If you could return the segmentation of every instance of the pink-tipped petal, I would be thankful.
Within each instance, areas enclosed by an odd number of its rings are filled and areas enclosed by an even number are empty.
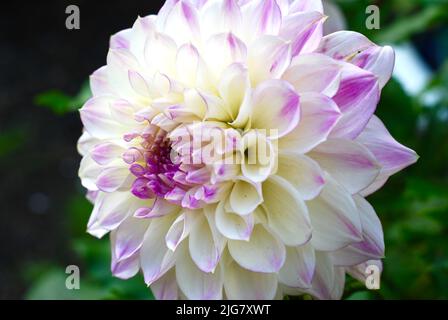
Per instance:
[[[341,117],[342,116],[337,106],[333,100],[324,95],[316,93],[309,93],[301,95],[301,111],[302,113],[300,122],[298,124],[290,133],[279,140],[279,150],[303,154],[304,154],[310,151],[318,145],[326,140],[333,129]]]
[[[127,179],[130,175],[129,168],[122,166],[112,166],[106,168],[102,170],[97,179],[96,182],[97,187],[102,191],[111,193],[116,191],[125,183]]]
[[[253,96],[251,122],[252,129],[264,129],[271,132],[270,137],[274,139],[283,137],[294,129],[300,121],[300,99],[293,87],[286,82],[279,80],[270,80],[262,83],[256,88]],[[272,132],[277,130],[277,133]]]
[[[400,171],[414,163],[418,160],[418,155],[412,150],[397,142],[390,134],[382,122],[375,116],[373,116],[367,125],[365,129],[357,139],[357,141],[369,149],[373,154],[381,166],[381,171],[380,173],[372,185],[362,191],[362,195],[366,196],[374,192],[384,184],[390,176]]]
[[[292,43],[292,56],[296,56],[304,53],[313,52],[318,46],[322,38],[323,32],[322,25],[326,18],[323,14],[317,11],[308,11],[304,12],[299,12],[289,15],[284,18],[280,32],[280,36],[284,39],[290,40]]]
[[[175,269],[174,268],[169,271],[163,276],[151,285],[151,290],[157,300],[177,300],[179,297],[178,287],[177,285],[175,273]]]
[[[243,30],[245,30],[245,37],[248,39],[252,39],[257,36],[264,34],[270,34],[277,35],[281,27],[282,19],[281,12],[275,0],[253,0],[242,6],[241,9],[243,17]]]
[[[198,38],[200,31],[200,25],[199,20],[198,11],[189,1],[181,0],[176,4],[175,4],[171,11],[168,15],[163,29],[161,30],[167,34],[175,40],[178,45],[181,45],[186,43],[191,42]]]
[[[339,31],[326,36],[322,40],[320,45],[317,51],[325,54],[335,59],[349,62],[357,66],[374,74],[378,79],[380,88],[384,87],[384,86],[391,77],[395,60],[394,50],[388,46],[382,47],[378,46],[373,43],[363,35],[359,33],[350,31]]]
[[[257,39],[250,47],[248,59],[248,64],[251,81],[254,86],[265,80],[272,79],[277,79],[281,77],[290,64],[292,59],[290,43],[274,36],[266,35]]]
[[[287,286],[297,288],[310,288],[314,275],[316,264],[315,252],[312,246],[309,243],[302,246],[292,247],[287,247],[286,252],[286,259],[282,268],[279,272],[279,281]]]
[[[378,82],[376,76],[355,66],[345,64],[339,89],[337,93],[333,98],[339,107],[343,115],[334,129],[331,134],[332,137],[338,137],[350,139],[354,139],[362,132],[375,111],[380,97],[380,92]]]
[[[363,239],[361,242],[354,243],[333,253],[333,261],[335,265],[344,266],[351,266],[359,264],[371,259],[380,259],[384,257],[384,240],[382,227],[380,221],[371,205],[361,196],[357,195],[353,197],[360,213],[362,227]]]
[[[342,66],[327,56],[313,53],[311,54],[300,55],[294,59],[293,63],[284,74],[282,78],[292,84],[299,94],[307,93],[311,92],[316,93],[321,93],[329,97],[333,97],[338,91],[340,83],[342,70]]]
[[[204,59],[212,75],[215,79],[219,79],[225,69],[234,63],[241,63],[246,61],[247,57],[247,48],[243,41],[231,33],[221,33],[211,37],[207,42],[204,57]]]
[[[117,261],[121,261],[127,259],[135,254],[141,247],[143,242],[143,238],[146,232],[150,222],[149,220],[141,220],[131,217],[129,217],[121,223],[119,227],[115,230],[115,245],[113,249]]]
[[[372,153],[364,146],[360,143],[354,141],[339,139],[329,139],[312,150],[309,154],[326,171],[352,194],[355,194],[369,186],[377,177],[381,169],[381,165],[377,161]]]
[[[209,35],[231,32],[233,33],[241,30],[242,18],[240,7],[237,0],[208,0],[201,11],[201,20],[200,18],[201,29],[203,37],[207,39]]]
[[[119,158],[123,154],[124,150],[124,148],[116,144],[108,142],[104,142],[106,143],[101,143],[96,145],[91,151],[91,156],[98,164],[102,165],[106,165]]]

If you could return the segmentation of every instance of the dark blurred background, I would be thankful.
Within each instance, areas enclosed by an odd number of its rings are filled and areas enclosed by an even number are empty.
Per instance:
[[[110,35],[131,26],[137,17],[157,13],[164,1],[74,1],[55,0],[51,1],[14,1],[2,3],[0,14],[0,202],[0,298],[21,298],[30,284],[23,275],[27,266],[39,261],[47,261],[65,265],[79,262],[71,247],[70,220],[67,209],[80,192],[77,176],[79,157],[76,150],[76,144],[81,132],[81,124],[77,112],[60,115],[35,104],[36,96],[49,90],[58,90],[69,95],[76,95],[91,73],[99,67],[105,64]],[[72,3],[80,7],[81,30],[66,30],[65,23],[67,16],[64,9]],[[86,210],[81,219],[85,225],[89,209],[85,204]],[[64,97],[55,95],[56,103],[64,103]]]
[[[84,231],[91,208],[76,176],[80,159],[75,146],[82,130],[77,110],[90,94],[86,82],[90,74],[105,63],[110,34],[131,27],[137,16],[157,13],[163,2],[150,0],[110,1],[49,1],[27,1],[2,3],[0,17],[0,299],[149,299],[153,297],[139,276],[127,282],[112,278],[109,269],[109,247],[107,239],[99,241],[87,235]],[[392,178],[382,190],[370,198],[383,222],[386,238],[386,258],[381,290],[376,292],[366,291],[363,285],[349,279],[344,299],[448,298],[448,59],[448,5],[444,0],[398,0],[378,1],[356,0],[331,1],[344,14],[346,27],[366,34],[376,42],[391,44],[398,49],[397,75],[384,90],[382,100],[377,112],[397,140],[416,150],[421,157],[417,164]],[[65,289],[65,267],[71,263],[81,267],[81,290],[69,291]],[[381,30],[367,30],[365,26],[365,7],[370,4],[377,4],[381,10]],[[80,7],[81,30],[67,30],[65,9],[71,3]]]

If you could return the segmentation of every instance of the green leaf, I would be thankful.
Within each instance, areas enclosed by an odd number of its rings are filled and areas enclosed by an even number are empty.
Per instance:
[[[50,90],[46,92],[40,94],[36,96],[34,101],[36,105],[47,108],[54,112],[55,114],[59,115],[63,115],[67,113],[73,112],[81,108],[84,103],[91,97],[91,91],[88,82],[81,87],[79,93],[75,96],[70,96],[58,90]]]

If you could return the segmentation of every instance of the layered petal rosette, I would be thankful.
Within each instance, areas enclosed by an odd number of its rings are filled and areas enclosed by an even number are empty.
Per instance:
[[[379,263],[385,252],[381,224],[373,208],[364,198],[382,186],[391,175],[416,161],[416,154],[393,139],[382,123],[374,114],[382,88],[390,78],[394,62],[394,51],[389,47],[378,47],[359,33],[344,31],[322,36],[325,17],[319,0],[168,0],[158,14],[138,19],[132,28],[119,32],[111,38],[107,64],[91,76],[92,97],[80,111],[85,130],[79,141],[79,151],[83,156],[79,174],[94,206],[87,231],[98,238],[110,233],[113,274],[122,279],[130,278],[140,271],[158,299],[270,299],[306,293],[321,299],[341,298],[346,272],[362,279],[366,265]]]

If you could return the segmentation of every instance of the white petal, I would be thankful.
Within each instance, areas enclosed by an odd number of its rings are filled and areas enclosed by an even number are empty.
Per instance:
[[[334,181],[330,176],[326,177],[327,182],[320,195],[307,203],[313,228],[313,234],[311,242],[315,249],[325,251],[332,251],[340,249],[350,244],[362,241],[362,228],[360,215],[356,206],[349,192]]]
[[[207,273],[215,271],[220,259],[223,247],[219,244],[215,238],[208,221],[204,216],[193,227],[189,237],[189,251],[192,259],[200,270]],[[201,214],[200,211],[195,214]]]
[[[230,122],[232,120],[231,111],[227,106],[222,99],[214,95],[205,93],[206,92],[201,92],[201,96],[205,103],[207,107],[207,111],[205,116],[207,120],[214,121]]]
[[[316,11],[322,13],[323,13],[323,8],[322,1],[320,0],[300,0],[298,1],[290,1],[289,14],[292,14],[298,12]]]
[[[139,95],[143,98],[150,98],[150,91],[148,83],[143,76],[139,73],[135,71],[129,70],[128,72],[128,76],[130,84],[135,93]]]
[[[139,71],[141,67],[136,57],[129,51],[125,49],[110,49],[107,56],[107,67],[108,83],[115,95],[137,104],[140,104],[140,97],[131,86],[129,79],[129,71]]]
[[[82,135],[81,136],[78,141],[77,146],[78,152],[83,156],[87,155],[96,145],[101,143],[101,140],[96,138],[91,135],[86,131],[83,131]]]
[[[95,191],[99,189],[96,184],[96,180],[102,169],[100,165],[91,158],[90,154],[86,154],[81,161],[79,170],[78,174],[81,179],[82,186],[89,190]]]
[[[276,140],[272,141],[267,138],[264,133],[252,130],[245,134],[242,141],[243,145],[243,161],[241,164],[241,171],[248,180],[258,183],[267,179],[270,174],[274,171],[276,163],[276,159],[275,144]]]
[[[236,63],[231,65],[224,70],[220,79],[218,87],[220,96],[225,102],[229,110],[233,120],[236,120],[237,117],[244,100],[247,91],[250,87],[250,82],[248,72],[246,68],[243,64]]]
[[[228,241],[228,248],[231,255],[236,262],[242,267],[251,271],[267,273],[278,272],[284,263],[286,254],[284,245],[276,238],[265,229],[262,225],[258,224],[255,227],[250,237],[249,241],[234,240]]]
[[[294,246],[301,245],[309,241],[311,234],[311,230],[308,212],[307,208],[299,193],[294,188],[291,184],[284,179],[278,176],[271,176],[263,185],[263,195],[265,200],[263,204],[267,212],[268,222],[269,227],[282,242],[289,246]]]
[[[275,297],[278,285],[276,273],[264,273],[252,272],[239,266],[236,262],[233,262],[225,267],[225,280],[224,285],[226,296],[229,300],[270,300]]]
[[[92,98],[84,105],[80,111],[81,119],[87,132],[94,137],[101,139],[116,138],[122,136],[126,131],[126,127],[115,120],[111,115],[109,106],[112,101],[110,98],[101,96],[101,97]]]
[[[230,207],[232,211],[240,215],[247,215],[254,211],[263,201],[261,189],[261,184],[257,183],[253,183],[248,180],[240,178],[240,179],[236,181],[230,195],[229,200]]]
[[[187,87],[196,87],[204,89],[210,88],[211,84],[208,79],[209,77],[207,68],[202,58],[199,53],[197,48],[191,44],[186,44],[179,48],[177,53],[176,64],[177,76],[177,80]]]
[[[173,223],[167,233],[165,238],[167,247],[174,252],[178,246],[190,233],[195,224],[198,222],[198,218],[200,217],[200,213],[190,210],[184,210]]]
[[[144,51],[145,60],[148,66],[149,70],[154,73],[158,72],[172,76],[174,75],[177,50],[177,46],[175,42],[172,38],[167,35],[159,33],[155,33],[147,38]]]
[[[220,233],[224,236],[229,239],[236,240],[249,240],[251,234],[254,227],[254,219],[252,214],[242,216],[231,212],[227,212],[224,207],[224,202],[220,202],[216,208],[216,226]]]
[[[149,285],[150,285],[166,273],[174,264],[176,260],[174,254],[165,244],[165,237],[174,219],[172,216],[165,216],[157,219],[152,219],[151,223],[145,235],[144,241],[140,251],[140,256],[141,266],[145,281]]]
[[[310,200],[319,195],[325,183],[324,173],[317,163],[307,156],[293,153],[283,153],[279,155],[279,162],[278,169],[276,173],[278,175],[289,181],[299,192],[303,200]]]
[[[93,96],[97,96],[106,95],[112,93],[112,89],[109,84],[108,81],[108,75],[107,66],[103,66],[92,74],[89,79],[90,81],[90,86],[92,93]]]
[[[371,72],[378,77],[378,81],[381,90],[387,83],[392,75],[395,63],[395,53],[392,47],[389,46],[379,47],[376,46],[364,51],[356,57],[350,62],[362,68]]]
[[[312,283],[312,287],[310,293],[314,296],[319,299],[326,300],[335,299],[333,300],[340,299],[342,294],[341,285],[342,283],[342,289],[344,284],[345,279],[345,275],[342,271],[342,269],[335,268],[332,263],[330,254],[323,252],[316,252],[316,265],[315,274]]]
[[[191,259],[187,253],[182,258],[177,260],[176,267],[176,277],[179,287],[189,300],[218,300],[222,299],[223,275],[220,267],[216,268],[215,273],[208,273],[201,271]]]

